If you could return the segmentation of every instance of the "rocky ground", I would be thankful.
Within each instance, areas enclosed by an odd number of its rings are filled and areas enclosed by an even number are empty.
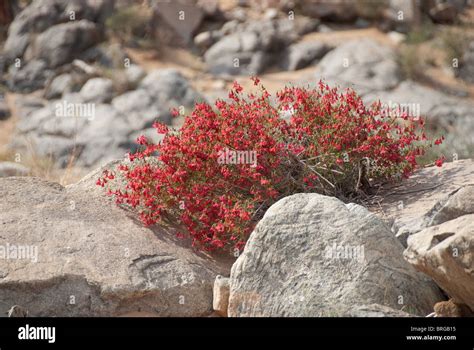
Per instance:
[[[474,308],[473,176],[474,138],[474,8],[470,1],[423,1],[419,8],[409,1],[374,2],[369,7],[349,1],[193,1],[36,0],[19,2],[10,12],[0,9],[0,104],[0,248],[25,249],[31,259],[0,258],[0,315],[17,303],[36,316],[143,315],[166,316],[238,316],[426,316],[435,310],[438,315],[468,315]],[[222,99],[234,80],[251,89],[250,75],[258,75],[271,94],[288,84],[314,85],[322,78],[332,85],[355,88],[367,103],[379,101],[408,108],[426,118],[429,134],[447,136],[442,151],[449,162],[441,168],[427,167],[399,186],[384,189],[363,206],[315,194],[300,194],[285,198],[271,207],[258,225],[241,256],[203,254],[190,247],[189,241],[176,239],[172,229],[144,228],[133,215],[115,206],[94,183],[100,172],[137,147],[136,138],[143,133],[158,142],[160,138],[150,126],[157,120],[179,129],[184,117],[171,118],[172,107],[189,114],[195,102]],[[435,159],[428,153],[425,164]]]
[[[112,316],[125,315],[184,316],[230,316],[427,316],[435,309],[444,310],[439,316],[469,316],[461,307],[473,308],[474,279],[472,275],[474,235],[473,179],[474,163],[470,160],[459,160],[441,168],[427,168],[417,173],[411,180],[395,189],[387,188],[378,201],[367,208],[353,203],[345,204],[336,198],[315,194],[298,194],[282,199],[269,209],[252,234],[242,254],[238,257],[231,254],[205,254],[191,248],[188,241],[176,238],[174,230],[161,227],[146,228],[129,212],[116,206],[94,183],[104,168],[97,169],[76,183],[66,186],[32,177],[12,177],[0,179],[0,220],[1,224],[0,251],[5,258],[0,260],[0,311],[5,312],[14,304],[22,305],[35,316]],[[442,308],[450,297],[453,307]],[[108,168],[118,165],[116,160],[104,166]]]

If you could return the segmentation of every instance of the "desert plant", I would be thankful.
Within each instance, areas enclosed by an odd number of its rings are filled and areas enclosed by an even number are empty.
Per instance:
[[[416,45],[404,45],[399,49],[398,61],[401,71],[405,78],[413,80],[416,80],[423,76],[424,67],[426,58],[422,55],[420,53]]]
[[[152,17],[151,11],[146,7],[138,5],[134,5],[121,8],[113,13],[106,21],[106,26],[110,31],[119,36],[124,36],[128,38],[135,36],[144,36],[146,28]]]
[[[452,65],[454,59],[461,61],[470,41],[468,36],[461,30],[457,30],[453,28],[448,28],[442,32],[441,36],[442,44],[445,54],[445,60],[448,65]]]
[[[143,136],[136,141],[144,148],[128,157],[131,162],[122,164],[114,171],[106,171],[96,184],[107,187],[108,193],[115,196],[117,202],[137,209],[143,222],[147,225],[177,219],[184,225],[195,243],[206,249],[222,248],[229,245],[239,249],[243,247],[254,225],[268,207],[282,197],[301,192],[316,192],[345,199],[356,198],[380,183],[408,177],[416,168],[418,159],[430,143],[422,132],[424,121],[384,108],[380,102],[367,107],[354,91],[348,90],[343,93],[321,82],[315,89],[287,87],[277,94],[277,104],[273,105],[265,88],[254,78],[260,93],[244,96],[240,85],[235,82],[228,101],[218,100],[214,109],[206,103],[197,104],[191,115],[187,116],[180,130],[173,130],[162,124],[155,123],[156,131],[166,135],[160,144],[152,144]],[[124,180],[126,185],[114,181],[118,174]]]
[[[432,39],[435,32],[436,27],[430,19],[424,19],[420,26],[415,27],[407,33],[407,36],[405,42],[408,44],[419,44]]]
[[[377,1],[359,1],[354,4],[360,17],[365,18],[371,20],[376,20],[382,17],[384,12],[389,6],[389,0],[381,0]]]

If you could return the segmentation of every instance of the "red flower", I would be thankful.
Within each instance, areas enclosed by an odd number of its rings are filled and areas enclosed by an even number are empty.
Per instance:
[[[435,165],[438,167],[441,167],[443,164],[445,160],[445,157],[441,157],[439,158],[435,161]]]
[[[158,133],[166,134],[160,143],[154,145],[142,136],[136,141],[143,146],[138,152],[129,155],[130,164],[122,164],[117,169],[125,183],[113,181],[117,174],[106,171],[96,183],[115,197],[117,203],[135,208],[144,224],[150,225],[172,218],[181,221],[187,232],[183,233],[192,237],[193,245],[208,250],[230,247],[241,250],[264,210],[282,197],[301,192],[314,192],[344,197],[357,197],[367,183],[393,181],[401,177],[409,177],[418,165],[418,160],[431,141],[425,139],[422,120],[405,115],[402,121],[383,108],[380,102],[367,107],[353,89],[340,92],[321,81],[315,89],[287,87],[277,93],[277,104],[272,105],[267,92],[258,78],[253,77],[257,92],[249,99],[241,99],[242,86],[235,82],[229,94],[231,101],[218,100],[213,107],[204,103],[197,103],[190,116],[186,116],[181,130],[171,132],[166,125],[159,123],[153,125]],[[282,111],[291,111],[289,122],[280,117]],[[439,158],[434,164],[441,166],[445,158]],[[437,146],[445,138],[441,137],[433,142]]]
[[[136,141],[139,145],[144,145],[148,144],[148,142],[147,138],[143,135],[142,135],[138,137]]]
[[[241,85],[236,81],[234,81],[233,84],[233,88],[237,94],[238,93],[239,93],[243,91],[243,89]]]
[[[180,113],[178,109],[177,108],[173,108],[172,110],[171,108],[171,115],[174,117],[176,117],[180,115]]]
[[[159,134],[167,134],[169,131],[168,127],[164,124],[158,122],[154,122],[152,126],[156,129]]]
[[[436,145],[438,145],[442,144],[443,140],[444,140],[444,136],[443,136],[439,138],[434,141],[435,146]]]
[[[258,77],[254,76],[255,77],[251,77],[251,79],[253,82],[255,86],[258,86],[260,82],[260,79]]]

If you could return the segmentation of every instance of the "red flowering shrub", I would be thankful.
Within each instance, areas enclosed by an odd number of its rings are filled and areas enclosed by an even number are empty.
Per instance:
[[[282,197],[298,192],[316,192],[348,199],[370,192],[370,188],[381,182],[409,176],[417,166],[417,159],[430,144],[423,132],[423,119],[394,114],[379,103],[367,108],[354,91],[339,92],[321,82],[316,89],[289,87],[278,93],[276,106],[271,105],[268,93],[255,77],[254,82],[261,89],[258,95],[242,96],[242,87],[235,83],[229,95],[231,102],[217,101],[214,109],[208,104],[197,104],[191,116],[187,116],[180,131],[171,130],[163,124],[154,124],[157,131],[166,135],[160,144],[151,144],[143,136],[137,140],[143,147],[141,151],[129,155],[130,165],[123,164],[117,169],[126,181],[125,187],[113,188],[108,184],[116,175],[106,171],[97,184],[109,187],[109,193],[115,195],[117,202],[138,209],[142,221],[147,225],[177,219],[184,225],[195,242],[205,249],[221,248],[227,245],[242,248],[255,224],[269,206]]]

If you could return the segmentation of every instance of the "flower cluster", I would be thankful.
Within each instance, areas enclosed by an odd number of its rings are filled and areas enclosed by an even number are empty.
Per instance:
[[[156,130],[165,136],[159,144],[152,144],[143,136],[136,141],[143,147],[139,152],[129,155],[130,162],[119,166],[117,170],[125,180],[125,187],[111,188],[116,174],[107,171],[98,181],[99,185],[108,187],[108,192],[115,196],[118,203],[128,205],[138,210],[141,219],[146,225],[177,220],[193,238],[193,243],[207,250],[229,246],[238,249],[242,248],[255,224],[269,206],[282,197],[298,192],[314,192],[346,198],[353,198],[369,191],[379,183],[409,176],[417,167],[417,158],[423,154],[426,147],[432,145],[423,132],[423,120],[385,110],[379,102],[367,108],[354,90],[340,92],[322,82],[314,89],[287,87],[278,93],[276,105],[270,103],[270,95],[257,79],[253,78],[259,93],[243,95],[242,87],[235,82],[228,101],[218,100],[214,108],[207,104],[197,104],[191,115],[187,116],[180,130],[173,130],[162,124],[155,124]],[[438,145],[442,138],[435,141]],[[442,159],[435,164],[441,165]]]

